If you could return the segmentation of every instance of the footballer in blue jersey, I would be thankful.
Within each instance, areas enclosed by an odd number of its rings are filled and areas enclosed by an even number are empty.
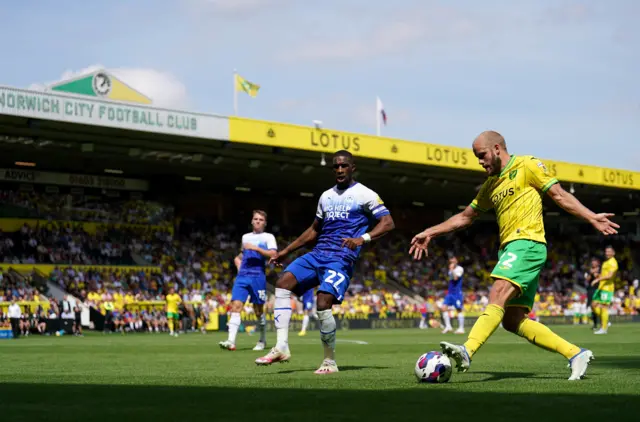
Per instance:
[[[314,289],[309,289],[299,298],[302,303],[303,307],[303,318],[301,330],[298,335],[301,336],[305,336],[310,321],[310,317],[313,315],[313,311],[315,303],[315,295]]]
[[[443,334],[453,331],[451,324],[451,318],[454,311],[457,311],[458,316],[459,326],[455,333],[458,334],[464,334],[464,311],[463,313],[464,300],[462,288],[464,269],[459,265],[456,256],[449,258],[449,263],[448,276],[449,280],[448,289],[441,310],[445,326],[442,332]]]
[[[356,168],[352,154],[343,150],[335,153],[332,162],[336,185],[322,194],[319,200],[315,218],[311,226],[293,242],[273,257],[272,262],[279,264],[285,257],[309,243],[316,243],[312,251],[296,259],[285,269],[276,285],[274,315],[277,337],[276,346],[265,356],[256,360],[257,365],[268,365],[289,360],[291,356],[288,343],[288,329],[291,316],[291,292],[300,295],[318,285],[316,305],[321,337],[324,349],[324,361],[315,374],[330,374],[338,371],[334,356],[336,336],[336,323],[332,313],[332,305],[341,303],[348,288],[355,263],[364,244],[381,237],[394,229],[394,222],[383,202],[375,192],[354,180],[353,175]]]
[[[241,323],[241,313],[245,303],[249,297],[259,322],[260,339],[253,350],[263,350],[266,346],[266,321],[264,313],[264,306],[266,299],[266,276],[265,271],[268,260],[276,256],[277,250],[276,238],[272,234],[264,232],[267,222],[267,213],[262,210],[254,210],[251,223],[253,231],[242,236],[242,249],[239,255],[234,259],[238,272],[232,289],[231,308],[228,323],[228,340],[219,343],[221,348],[232,351],[236,350],[235,344],[237,333]]]

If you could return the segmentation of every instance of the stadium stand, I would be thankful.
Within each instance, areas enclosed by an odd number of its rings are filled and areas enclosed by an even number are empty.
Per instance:
[[[45,278],[105,317],[107,330],[162,331],[167,328],[164,313],[164,296],[170,287],[175,287],[185,300],[183,329],[201,330],[209,323],[209,313],[226,314],[230,300],[230,291],[235,273],[233,259],[240,249],[239,240],[246,227],[246,215],[238,214],[223,223],[210,219],[176,218],[174,207],[144,200],[112,202],[73,196],[69,199],[57,194],[11,192],[2,190],[2,202],[20,208],[4,214],[11,217],[15,228],[22,214],[24,221],[15,232],[0,232],[0,257],[7,266],[22,264],[47,264],[55,266]],[[472,229],[433,242],[429,260],[413,261],[406,252],[411,237],[419,227],[400,230],[365,249],[356,270],[349,293],[335,312],[344,315],[386,315],[392,313],[419,313],[423,306],[436,317],[447,286],[447,260],[450,255],[456,255],[465,269],[466,311],[469,315],[480,313],[486,304],[498,241],[492,223],[480,223]],[[586,291],[584,275],[591,258],[599,256],[605,245],[601,239],[594,238],[576,245],[573,240],[577,226],[561,232],[549,231],[549,260],[542,275],[535,311],[538,316],[572,315],[576,303],[584,302]],[[33,332],[38,326],[38,318],[50,312],[52,317],[60,317],[59,303],[45,299],[41,307],[39,296],[47,293],[32,286],[38,273],[24,277],[12,270],[2,275],[0,301],[5,305],[13,298],[38,305],[26,307]],[[637,314],[640,305],[636,292],[638,282],[634,273],[637,245],[629,236],[613,239],[621,269],[612,314]],[[274,224],[270,227],[282,248],[306,227],[302,224],[281,226]],[[281,268],[269,269],[268,280],[272,286]],[[87,231],[86,221],[101,223]],[[272,309],[272,296],[266,308]],[[70,207],[60,206],[65,201]]]
[[[137,200],[123,200],[119,198],[110,199],[102,195],[81,195],[45,193],[37,190],[27,191],[21,191],[2,189],[0,193],[0,203],[3,217],[33,218],[51,220],[107,222],[134,224],[160,225],[173,221],[174,211],[173,207],[163,205],[153,201]]]

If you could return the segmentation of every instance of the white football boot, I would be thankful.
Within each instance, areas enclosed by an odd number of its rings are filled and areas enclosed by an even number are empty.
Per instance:
[[[283,351],[279,350],[277,347],[273,347],[268,354],[255,360],[255,364],[262,366],[267,366],[277,362],[281,362],[281,363],[290,361],[291,355],[289,350]]]
[[[571,369],[571,376],[567,379],[571,381],[582,379],[585,376],[588,366],[591,361],[595,359],[593,353],[589,350],[585,349],[581,349],[581,351],[569,360],[569,365]]]
[[[236,345],[228,340],[226,340],[219,343],[220,348],[225,350],[234,351],[236,350]]]
[[[324,359],[319,369],[314,372],[315,374],[320,375],[331,374],[339,372],[339,370],[335,360],[328,359]]]
[[[458,370],[458,372],[465,372],[470,368],[471,360],[466,349],[463,345],[456,345],[451,343],[445,342],[441,342],[440,345],[443,353],[456,362],[456,367]]]
[[[263,342],[259,341],[256,345],[252,350],[255,351],[261,351],[265,350],[266,346],[267,345]]]

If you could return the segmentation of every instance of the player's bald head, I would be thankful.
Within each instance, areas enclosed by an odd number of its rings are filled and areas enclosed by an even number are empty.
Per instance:
[[[476,137],[473,143],[474,150],[477,149],[492,148],[497,145],[502,149],[506,151],[507,150],[505,138],[497,132],[493,131],[485,131]]]
[[[485,131],[476,137],[473,143],[473,150],[474,154],[478,159],[480,164],[485,170],[489,176],[495,175],[499,174],[504,165],[508,162],[509,156],[504,138],[498,133],[494,131]]]

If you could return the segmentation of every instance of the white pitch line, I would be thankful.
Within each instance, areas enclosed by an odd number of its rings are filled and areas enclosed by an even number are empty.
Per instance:
[[[346,340],[337,338],[336,341],[338,343],[347,343],[351,344],[368,345],[369,343],[364,341],[358,340]],[[318,344],[318,340],[303,339],[305,340],[300,340],[296,341],[296,343],[303,344]]]
[[[340,339],[336,339],[336,342],[341,343],[350,343],[364,345],[368,345],[369,343],[359,340],[350,340]]]

